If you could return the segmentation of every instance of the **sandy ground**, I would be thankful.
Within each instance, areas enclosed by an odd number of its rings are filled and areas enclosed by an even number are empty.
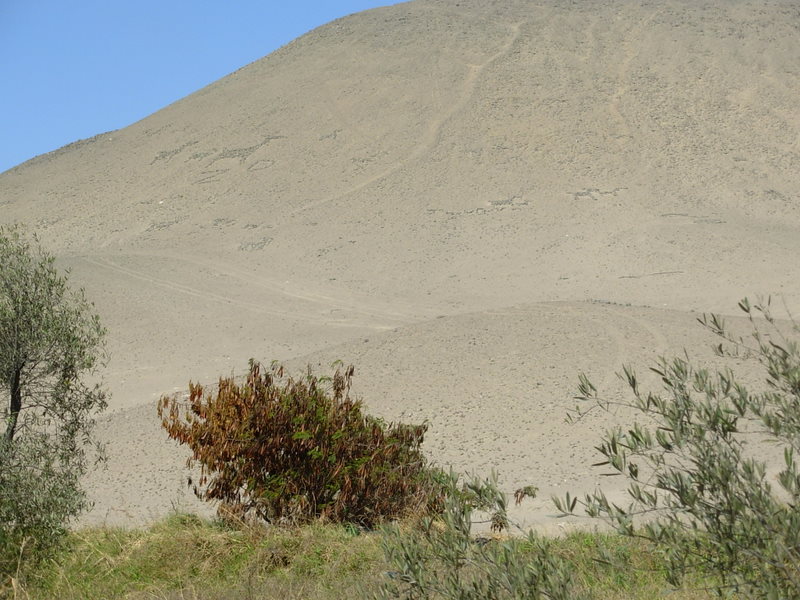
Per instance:
[[[84,140],[0,174],[0,222],[25,221],[72,271],[72,281],[85,287],[109,330],[111,362],[103,375],[114,397],[98,428],[110,451],[107,468],[86,478],[95,507],[84,523],[145,523],[175,508],[206,511],[185,489],[185,451],[165,439],[153,408],[158,396],[246,369],[248,358],[284,361],[297,370],[309,362],[324,372],[335,358],[356,365],[356,389],[371,411],[387,418],[431,422],[426,447],[432,461],[467,471],[499,470],[505,490],[530,483],[541,487],[540,498],[519,508],[519,519],[546,530],[571,526],[554,518],[549,495],[603,488],[619,494],[623,481],[600,480],[593,447],[607,426],[630,422],[631,415],[596,415],[571,426],[563,422],[584,371],[609,395],[624,393],[614,373],[626,362],[644,369],[658,354],[683,351],[713,364],[709,335],[694,321],[704,310],[735,314],[738,298],[771,293],[800,315],[800,108],[800,10],[791,2],[521,2],[415,1],[338,20],[127,128]],[[751,364],[735,367],[755,379]]]

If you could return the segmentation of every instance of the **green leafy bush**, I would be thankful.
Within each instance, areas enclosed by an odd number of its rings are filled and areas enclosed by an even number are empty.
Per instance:
[[[458,475],[442,475],[445,494],[442,514],[424,517],[415,529],[404,531],[397,526],[387,527],[384,533],[384,553],[393,570],[388,573],[389,579],[381,589],[380,598],[476,600],[530,599],[577,600],[584,597],[573,581],[572,568],[552,550],[550,542],[531,533],[524,537],[500,539],[473,535],[476,513],[481,514],[492,531],[499,532],[509,527],[505,495],[498,490],[495,475],[483,480],[478,478],[462,482]],[[516,493],[517,501],[535,494],[535,488],[529,487]]]
[[[251,361],[249,374],[241,386],[232,378],[221,378],[214,393],[191,383],[188,402],[182,403],[175,397],[162,397],[157,410],[170,437],[192,448],[191,464],[199,464],[202,471],[194,492],[202,499],[218,501],[228,514],[252,514],[271,522],[299,522],[318,517],[338,522],[352,522],[369,528],[382,520],[434,505],[438,494],[420,448],[427,425],[389,424],[363,413],[361,401],[352,399],[349,393],[354,368],[338,369],[330,380],[319,379],[310,372],[301,380],[285,376],[283,368],[276,365],[265,371],[258,362]]]
[[[678,584],[688,573],[703,572],[715,575],[719,592],[759,598],[800,598],[800,473],[794,456],[800,449],[800,348],[796,337],[798,325],[781,326],[771,315],[769,302],[752,305],[745,299],[739,305],[749,318],[753,336],[747,339],[733,335],[723,319],[712,314],[699,321],[723,340],[715,349],[723,357],[749,358],[759,362],[766,380],[763,389],[754,391],[739,381],[730,368],[712,373],[692,365],[688,357],[662,360],[652,369],[662,380],[661,392],[643,391],[634,372],[626,367],[622,375],[632,391],[631,401],[613,402],[603,400],[589,380],[581,378],[580,397],[607,411],[616,403],[635,408],[644,418],[644,423],[609,431],[598,448],[605,458],[601,464],[629,479],[630,506],[621,507],[609,501],[602,492],[586,496],[581,503],[591,515],[606,518],[623,534],[648,539],[665,557],[672,583]],[[766,439],[783,451],[784,465],[774,481],[768,476],[766,464],[753,456],[753,442]],[[556,503],[563,511],[575,509],[575,500],[567,498]],[[589,411],[579,409],[579,419]]]

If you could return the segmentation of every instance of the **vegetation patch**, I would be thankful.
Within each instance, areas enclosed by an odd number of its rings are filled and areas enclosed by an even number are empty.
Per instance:
[[[215,600],[286,599],[335,600],[377,597],[390,579],[392,564],[381,549],[385,539],[380,532],[366,532],[342,525],[314,523],[292,528],[250,525],[235,527],[189,515],[175,515],[146,529],[99,528],[85,529],[68,534],[66,547],[49,562],[37,568],[16,584],[16,593],[9,585],[0,596],[28,600],[113,600]],[[553,560],[565,561],[574,573],[574,593],[602,600],[647,600],[667,594],[675,600],[697,600],[715,597],[698,578],[674,592],[665,577],[658,554],[647,545],[616,534],[599,534],[586,532],[547,541]],[[517,562],[532,562],[539,552],[524,539],[501,536],[477,539],[485,548],[508,548]],[[408,521],[398,524],[401,534],[411,539],[420,522]],[[596,550],[602,548],[619,560],[607,564],[597,560]],[[434,595],[417,597],[443,598],[448,596]]]

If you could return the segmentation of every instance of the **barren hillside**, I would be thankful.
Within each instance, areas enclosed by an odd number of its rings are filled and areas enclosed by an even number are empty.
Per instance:
[[[617,391],[613,372],[624,360],[643,364],[658,353],[690,347],[706,358],[708,338],[693,322],[699,311],[733,312],[742,295],[775,294],[800,314],[800,9],[794,1],[546,1],[417,0],[337,20],[133,125],[64,147],[0,174],[0,222],[23,221],[37,231],[94,301],[108,329],[112,361],[106,373],[114,409],[100,428],[111,444],[110,468],[89,481],[98,504],[90,519],[129,522],[157,517],[183,496],[180,454],[156,426],[152,403],[160,394],[246,368],[249,357],[326,364],[336,358],[357,364],[357,383],[369,408],[389,418],[430,419],[429,452],[435,460],[468,469],[500,468],[509,487],[527,481],[553,492],[594,486],[592,445],[607,421],[563,424],[581,370]],[[528,516],[539,523],[551,509],[543,499]]]

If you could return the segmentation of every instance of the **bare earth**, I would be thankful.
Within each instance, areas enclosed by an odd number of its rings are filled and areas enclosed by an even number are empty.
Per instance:
[[[570,426],[563,421],[583,371],[611,397],[624,391],[614,374],[626,362],[644,369],[658,354],[689,353],[712,364],[711,338],[694,320],[705,310],[733,314],[739,298],[772,293],[800,314],[800,10],[794,1],[549,1],[417,0],[337,20],[135,124],[43,155],[0,175],[0,223],[23,221],[36,231],[92,299],[108,328],[112,361],[104,374],[114,398],[98,429],[110,449],[109,467],[86,480],[96,507],[83,522],[136,524],[160,517],[175,507],[208,512],[185,490],[185,451],[169,442],[156,421],[154,403],[160,395],[246,369],[248,358],[284,361],[297,370],[310,363],[324,372],[335,358],[356,365],[356,388],[371,411],[386,418],[430,422],[427,451],[435,462],[482,474],[496,468],[507,491],[529,482],[541,488],[540,498],[521,507],[516,516],[544,530],[572,526],[555,518],[549,495],[603,488],[617,495],[624,481],[601,479],[594,448],[603,430],[632,416],[596,414]],[[735,365],[747,377],[755,377],[752,364]]]

